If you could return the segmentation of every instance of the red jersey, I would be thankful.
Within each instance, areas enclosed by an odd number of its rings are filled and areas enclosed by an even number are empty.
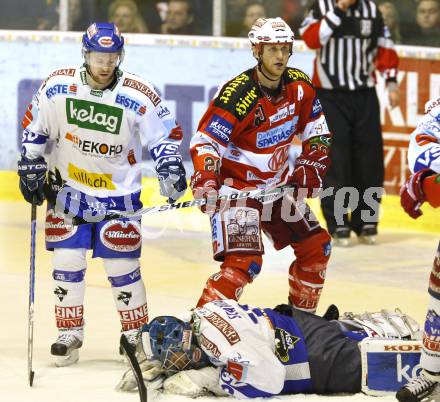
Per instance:
[[[330,133],[319,100],[308,76],[300,70],[293,68],[287,68],[282,77],[282,89],[279,95],[271,97],[259,83],[255,67],[242,73],[224,85],[218,92],[200,121],[197,133],[193,137],[191,143],[191,154],[195,169],[217,171],[220,182],[234,188],[256,187],[260,188],[273,187],[285,184],[293,170],[293,166],[289,162],[289,150],[295,137],[303,142],[303,154],[309,150],[329,146]]]

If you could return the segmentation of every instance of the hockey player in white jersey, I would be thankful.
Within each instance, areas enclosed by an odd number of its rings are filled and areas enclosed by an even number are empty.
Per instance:
[[[417,219],[422,215],[421,207],[424,202],[428,202],[434,208],[440,207],[440,97],[427,102],[425,109],[425,114],[421,119],[411,137],[408,152],[408,163],[412,174],[402,187],[400,194],[402,207],[412,218]],[[397,394],[397,399],[402,402],[440,401],[440,255],[440,242],[439,244],[430,277],[428,292],[430,296],[424,331],[421,363],[423,370],[420,376],[401,389]]]
[[[421,332],[417,323],[403,313],[386,311],[361,315],[345,314],[339,321],[326,319],[285,305],[278,306],[274,309],[253,307],[240,304],[232,299],[211,301],[193,311],[191,315],[182,320],[171,316],[160,316],[142,327],[142,344],[147,360],[141,362],[144,380],[149,389],[162,389],[166,392],[195,397],[211,392],[220,395],[232,395],[238,398],[269,397],[280,394],[314,393],[325,394],[342,392],[355,393],[363,390],[370,394],[398,389],[396,382],[399,360],[410,373],[420,360],[420,342]],[[126,371],[116,389],[131,390],[136,384],[130,371]],[[376,353],[371,347],[372,343],[379,346],[380,353]],[[392,351],[410,351],[412,347],[414,353],[396,353]],[[336,319],[339,314],[336,307],[333,311]]]
[[[140,208],[142,145],[146,145],[155,163],[162,195],[167,197],[169,202],[173,202],[183,195],[187,185],[179,148],[182,137],[182,130],[150,83],[135,75],[122,71],[119,67],[124,57],[124,40],[114,23],[93,23],[82,37],[84,65],[57,69],[43,82],[28,108],[23,120],[22,154],[18,166],[21,192],[26,200],[41,205],[46,197],[48,204],[45,230],[47,250],[53,250],[53,269],[56,325],[59,331],[58,338],[51,348],[51,353],[59,357],[57,365],[66,365],[78,360],[78,348],[82,346],[84,325],[83,304],[85,290],[86,250],[93,249],[93,256],[102,258],[120,318],[122,330],[132,342],[139,327],[148,322],[147,301],[139,264],[142,240],[140,221],[127,219],[87,224],[78,227],[67,224],[63,211],[86,219],[101,209],[123,210]],[[47,142],[54,142],[52,150],[45,154]]]

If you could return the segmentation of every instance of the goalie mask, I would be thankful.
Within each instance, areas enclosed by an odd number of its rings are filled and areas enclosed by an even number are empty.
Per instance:
[[[206,355],[196,343],[193,334],[193,330],[190,324],[172,316],[160,316],[151,321],[149,324],[145,324],[142,329],[142,344],[144,352],[148,359],[158,359],[162,364],[162,368],[166,369],[168,374],[173,374],[179,371],[191,369],[198,369],[210,365]]]

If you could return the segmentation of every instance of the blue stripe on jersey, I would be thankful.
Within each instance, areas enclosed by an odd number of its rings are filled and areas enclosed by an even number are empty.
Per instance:
[[[53,272],[53,279],[60,281],[67,282],[77,283],[83,281],[85,273],[85,269],[78,271],[73,272],[69,271],[64,271],[55,269]]]
[[[111,277],[109,275],[108,279],[111,284],[112,287],[120,287],[132,284],[136,282],[141,279],[141,275],[140,268],[139,266],[137,269],[129,273],[124,275]]]
[[[276,331],[278,330],[279,336],[284,337],[285,343],[287,350],[278,350],[276,354],[281,363],[286,367],[286,373],[288,373],[288,366],[297,367],[303,366],[307,369],[305,373],[297,379],[286,378],[281,394],[306,393],[312,391],[312,384],[308,367],[308,356],[307,349],[301,329],[293,318],[288,316],[282,315],[270,309],[263,309],[271,321]]]
[[[71,217],[75,216],[83,218],[94,223],[102,221],[103,218],[107,210],[122,211],[135,211],[142,208],[142,203],[140,200],[140,191],[122,196],[104,197],[97,197],[86,194],[68,185],[64,185],[57,198],[57,209],[62,210],[68,210]]]
[[[23,131],[22,138],[22,144],[29,144],[29,143],[33,144],[37,144],[39,145],[44,144],[47,142],[48,138],[47,136],[37,133],[35,133],[26,129]]]

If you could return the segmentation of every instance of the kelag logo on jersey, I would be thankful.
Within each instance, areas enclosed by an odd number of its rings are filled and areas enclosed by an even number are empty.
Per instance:
[[[139,115],[144,115],[146,111],[146,106],[141,104],[139,101],[124,94],[117,94],[115,101],[115,103],[120,104],[126,108],[135,112]]]
[[[214,114],[205,130],[207,132],[212,135],[224,144],[228,144],[230,136],[232,132],[233,127],[231,123],[219,116]]]
[[[296,126],[298,122],[298,116],[294,116],[292,120],[288,121],[281,125],[265,132],[257,132],[256,145],[259,149],[271,147],[289,139],[296,129]]]
[[[322,112],[322,106],[318,98],[316,96],[313,103],[312,112],[310,116],[310,117],[314,119],[315,118]]]
[[[66,110],[67,120],[69,124],[74,124],[82,128],[89,129],[112,134],[119,134],[119,132],[122,121],[123,110],[119,108],[93,102],[70,98],[66,98]]]

